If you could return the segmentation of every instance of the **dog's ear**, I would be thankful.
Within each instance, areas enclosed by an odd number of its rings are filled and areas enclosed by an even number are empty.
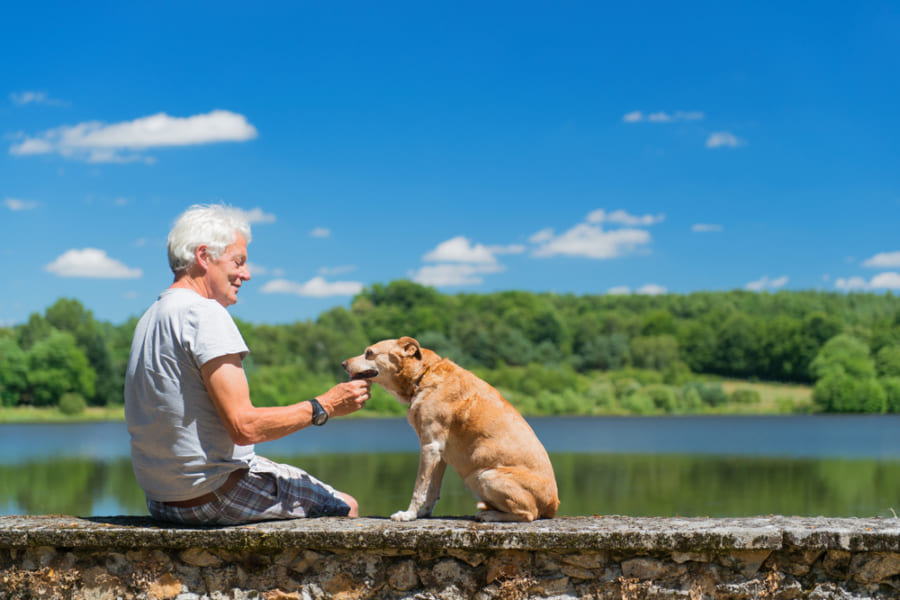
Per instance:
[[[398,343],[402,348],[404,356],[409,357],[415,357],[417,360],[422,358],[421,348],[417,340],[411,337],[405,336],[398,340]]]

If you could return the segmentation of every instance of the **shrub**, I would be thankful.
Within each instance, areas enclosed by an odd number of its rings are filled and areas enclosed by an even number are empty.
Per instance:
[[[629,377],[614,380],[614,384],[617,397],[621,398],[633,394],[642,388],[641,384],[636,380]]]
[[[855,378],[839,370],[828,374],[818,380],[814,388],[813,397],[814,402],[827,412],[838,412],[847,413],[856,412],[879,413],[884,412],[887,406],[887,396],[885,391],[877,380],[873,378]]]
[[[727,402],[728,396],[720,384],[716,383],[708,383],[696,381],[685,384],[682,392],[687,394],[689,389],[695,391],[700,398],[703,404],[713,407],[721,406]]]
[[[642,391],[629,394],[620,400],[620,406],[628,412],[640,415],[646,415],[658,412],[654,403],[653,399]]]
[[[731,402],[739,404],[755,404],[760,402],[761,397],[758,391],[751,389],[737,389],[731,393],[730,398]]]
[[[900,377],[886,377],[879,380],[886,395],[886,411],[892,413],[900,413]]]
[[[651,385],[642,389],[641,393],[650,397],[655,407],[660,410],[666,413],[673,413],[678,409],[679,403],[678,395],[674,389],[669,386],[663,385]]]
[[[609,412],[615,404],[616,396],[615,389],[611,383],[607,381],[598,381],[591,383],[585,392],[585,398],[590,404],[590,414],[601,414]]]
[[[82,414],[86,409],[86,403],[81,394],[70,392],[62,395],[58,405],[59,409],[64,415],[71,416]]]

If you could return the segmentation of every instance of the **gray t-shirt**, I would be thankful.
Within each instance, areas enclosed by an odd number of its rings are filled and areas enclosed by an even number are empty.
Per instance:
[[[131,348],[125,381],[125,413],[131,441],[131,452],[136,479],[149,499],[165,502],[190,499],[218,489],[235,468],[253,467],[255,461],[254,446],[235,446],[227,432],[202,380],[200,367],[212,359],[230,354],[239,354],[242,360],[249,350],[231,316],[223,306],[190,290],[175,288],[166,290],[141,318],[136,328]]]

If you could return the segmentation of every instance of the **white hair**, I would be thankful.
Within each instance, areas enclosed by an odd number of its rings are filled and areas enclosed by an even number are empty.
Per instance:
[[[193,205],[177,218],[168,236],[168,256],[170,268],[176,276],[184,273],[196,262],[195,249],[201,245],[206,245],[209,256],[214,260],[219,258],[228,246],[235,242],[239,234],[249,244],[251,240],[251,229],[248,221],[242,210],[219,204],[220,205]]]

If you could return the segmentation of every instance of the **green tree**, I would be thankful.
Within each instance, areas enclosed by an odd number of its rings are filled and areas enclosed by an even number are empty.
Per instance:
[[[28,387],[34,405],[43,406],[56,404],[65,392],[74,392],[80,394],[84,397],[94,396],[96,375],[90,366],[84,353],[77,345],[72,335],[66,332],[54,331],[50,336],[36,343],[27,353],[28,367]]]
[[[679,354],[678,343],[674,336],[668,335],[660,335],[658,336],[642,336],[632,339],[630,345],[630,353],[635,367],[663,371],[679,360]]]
[[[27,379],[28,363],[26,354],[18,345],[12,337],[5,336],[0,338],[0,403],[4,406],[16,406],[22,401],[28,387]]]
[[[836,372],[843,373],[852,378],[859,379],[865,379],[874,378],[876,374],[875,364],[870,355],[868,346],[860,340],[847,334],[840,334],[827,341],[819,353],[812,362],[810,366],[810,371],[817,380]]]
[[[892,345],[884,346],[875,354],[875,360],[876,370],[879,376],[886,377],[896,377],[900,376],[900,346]]]

